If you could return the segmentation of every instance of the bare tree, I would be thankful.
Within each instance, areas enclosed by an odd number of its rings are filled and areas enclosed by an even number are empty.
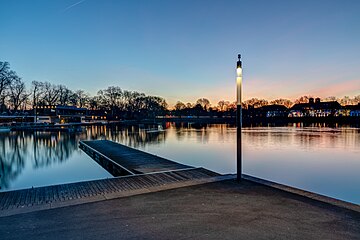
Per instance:
[[[351,100],[349,96],[344,96],[344,97],[340,99],[340,104],[344,106],[347,105],[351,105],[352,103],[352,98]]]
[[[247,99],[244,103],[245,108],[249,108],[247,107],[251,106],[255,108],[257,108],[268,105],[268,101],[264,99],[252,98],[253,99],[248,100]]]
[[[82,90],[77,90],[75,93],[75,94],[77,101],[77,106],[81,108],[85,106],[89,101],[89,94],[86,93]]]
[[[48,83],[50,82],[45,82],[43,88],[44,86],[44,92],[43,99],[45,104],[50,105],[55,105],[59,97],[59,87],[55,85]]]
[[[330,97],[326,97],[324,100],[325,102],[332,101],[338,101],[338,99],[334,96],[328,96]]]
[[[281,105],[286,106],[284,107],[290,108],[293,104],[290,100],[286,99],[285,99],[279,98],[281,99],[276,99],[270,102],[270,104]]]
[[[165,99],[162,98],[157,96],[148,96],[144,97],[141,97],[142,103],[142,109],[146,111],[148,116],[150,116],[154,117],[159,114],[163,113],[166,109],[168,105],[165,100]]]
[[[56,87],[58,90],[58,101],[60,105],[67,105],[68,103],[72,103],[72,98],[74,94],[74,93],[65,86],[63,85],[59,85]],[[76,105],[76,104],[77,103],[73,104]]]
[[[174,106],[175,110],[179,111],[185,109],[186,108],[185,104],[180,101],[178,101]]]
[[[25,102],[29,95],[28,95],[26,91],[25,84],[21,79],[21,78],[17,76],[13,76],[13,79],[10,85],[10,102],[12,107],[14,111],[17,111],[19,107],[24,102]]]
[[[140,93],[135,91],[130,91],[124,90],[123,93],[123,109],[129,112],[131,112],[138,111],[141,107],[141,101],[138,100],[141,99],[146,96],[145,95],[144,93]]]
[[[308,103],[309,102],[309,98],[311,97],[308,96],[303,96],[295,100],[295,104],[304,103]]]
[[[229,107],[230,103],[229,101],[222,100],[218,102],[218,109],[221,111],[227,111]]]
[[[98,96],[93,96],[95,97],[90,97],[89,100],[88,105],[89,103],[89,108],[92,110],[97,110],[99,108],[100,104],[100,100]]]
[[[210,107],[210,101],[208,99],[204,98],[201,98],[196,101],[196,105],[199,104],[200,104],[203,109],[206,110]]]
[[[360,95],[358,95],[354,97],[354,104],[360,104]]]
[[[122,91],[120,87],[111,86],[106,89],[98,91],[98,96],[99,96],[102,103],[102,104],[107,106],[110,108],[114,108],[118,106],[121,100],[122,95]]]
[[[10,70],[10,64],[7,62],[0,62],[0,107],[6,106],[5,105],[5,100],[9,94],[8,91],[9,87],[14,76],[16,76],[16,74],[15,72]]]
[[[39,101],[44,93],[44,83],[37,81],[32,81],[32,91],[31,89],[32,97],[32,106],[34,110],[34,107],[38,105]]]
[[[186,108],[192,108],[193,105],[189,102],[187,103],[186,104]]]
[[[226,101],[222,100],[218,102],[218,107],[220,111],[223,111],[224,110],[225,102]]]
[[[98,93],[99,98],[103,107],[108,109],[111,110],[113,116],[120,108],[123,94],[123,93],[120,87],[111,86],[104,90],[100,90]]]

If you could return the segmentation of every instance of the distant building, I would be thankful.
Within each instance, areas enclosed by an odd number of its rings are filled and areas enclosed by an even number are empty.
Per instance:
[[[275,105],[269,105],[260,107],[259,110],[260,111],[262,112],[262,116],[265,117],[285,117],[287,116],[287,112],[288,110],[286,106],[282,105],[278,105],[274,104]]]
[[[87,116],[82,120],[85,122],[102,122],[106,120],[107,120],[107,116],[108,114],[106,110],[88,110],[87,112]],[[118,116],[114,117],[117,119],[118,119]]]
[[[75,106],[57,105],[42,105],[38,106],[35,106],[35,110],[37,115],[55,116],[62,115],[67,116],[82,115],[86,115],[87,113],[87,108],[79,108]]]
[[[61,123],[78,122],[82,122],[82,120],[87,113],[87,109],[85,108],[77,108],[76,106],[54,105],[39,105],[41,106],[36,106],[34,107],[35,113],[35,122],[50,123]]]
[[[290,109],[288,117],[321,117],[336,116],[340,116],[341,114],[342,107],[337,101],[323,102],[320,101],[320,98],[316,98],[314,102],[314,98],[310,98],[308,103],[302,103],[296,104],[292,107]]]
[[[343,115],[346,116],[359,117],[360,115],[360,103],[356,104],[358,105],[347,105],[343,107]]]
[[[282,105],[278,105],[274,104],[275,105],[268,105],[256,108],[255,108],[251,105],[249,105],[247,109],[243,109],[243,115],[245,118],[252,119],[263,118],[282,117],[287,117],[287,114],[288,110],[286,106]]]

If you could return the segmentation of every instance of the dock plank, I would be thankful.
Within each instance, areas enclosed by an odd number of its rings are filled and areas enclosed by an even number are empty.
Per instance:
[[[116,196],[117,194],[135,191],[149,191],[153,188],[164,187],[168,186],[194,183],[218,177],[222,177],[221,175],[202,168],[192,168],[165,172],[153,173],[136,175],[119,177],[115,178],[90,181],[58,185],[5,192],[0,192],[0,216],[10,215],[33,209],[37,209],[42,206],[46,209],[46,206],[62,206],[71,201],[78,200],[85,202],[93,196],[102,196],[106,197],[112,195]],[[175,177],[175,175],[180,177]]]

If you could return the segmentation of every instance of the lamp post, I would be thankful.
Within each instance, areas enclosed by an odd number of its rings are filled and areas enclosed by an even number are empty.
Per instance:
[[[241,105],[242,93],[242,67],[241,56],[242,55],[238,54],[238,58],[236,72],[237,78],[236,76],[237,90],[237,114],[236,118],[237,134],[237,181],[241,182],[242,168],[242,143],[241,138],[242,118],[242,109]]]

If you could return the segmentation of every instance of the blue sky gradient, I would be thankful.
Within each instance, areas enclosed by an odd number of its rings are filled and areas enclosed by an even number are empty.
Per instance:
[[[29,86],[32,80],[45,81],[68,86],[71,90],[83,89],[93,95],[99,90],[111,85],[116,85],[128,90],[134,90],[164,97],[171,105],[177,101],[192,102],[201,97],[207,97],[215,105],[220,99],[235,101],[235,69],[237,53],[241,53],[243,57],[244,75],[244,99],[255,97],[271,100],[280,97],[294,99],[303,95],[310,95],[318,97],[336,96],[341,97],[345,95],[352,97],[360,94],[360,1],[352,0],[343,1],[319,0],[311,1],[221,0],[166,0],[134,0],[128,1],[112,0],[69,0],[59,1],[37,0],[0,0],[0,22],[2,29],[0,40],[0,61],[9,61],[12,69],[16,70]]]

